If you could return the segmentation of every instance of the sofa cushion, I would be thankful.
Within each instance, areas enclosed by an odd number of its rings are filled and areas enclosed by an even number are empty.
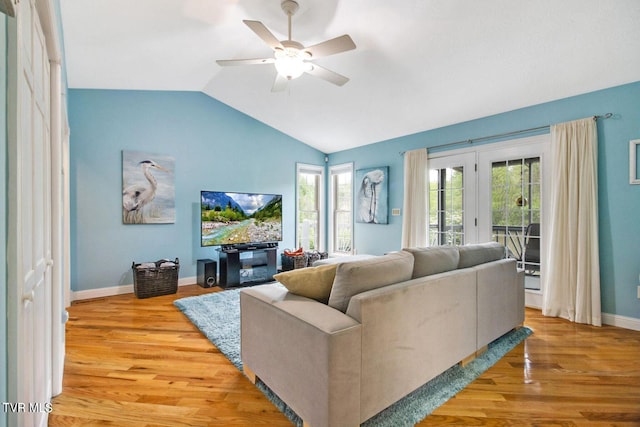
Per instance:
[[[329,298],[336,273],[337,264],[331,264],[314,267],[310,267],[279,273],[272,277],[286,287],[291,293],[313,299],[326,304]]]
[[[505,247],[497,242],[487,242],[489,243],[477,244],[473,244],[459,247],[459,253],[460,257],[459,261],[458,268],[466,268],[501,259],[505,257]]]
[[[434,247],[414,248],[405,248],[403,250],[413,254],[414,258],[414,264],[412,278],[417,278],[440,273],[457,269],[458,267],[460,255],[457,247],[453,246],[432,246]]]
[[[378,288],[411,279],[413,268],[414,256],[406,251],[401,251],[362,260],[338,264],[335,277],[328,304],[342,312],[346,312],[351,297],[362,292]]]

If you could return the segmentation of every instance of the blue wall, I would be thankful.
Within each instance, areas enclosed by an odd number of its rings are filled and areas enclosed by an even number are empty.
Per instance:
[[[640,211],[640,185],[629,185],[629,140],[640,138],[640,82],[556,101],[379,143],[329,155],[329,165],[355,161],[355,169],[390,165],[390,187],[389,208],[402,208],[403,159],[399,152],[425,147],[573,120],[598,114],[615,113],[614,118],[598,121],[599,147],[599,208],[602,300],[603,312],[640,319],[640,302],[636,293],[640,268],[640,221],[638,215]],[[356,249],[361,253],[380,254],[387,251],[400,249],[401,240],[401,217],[390,217],[390,225],[355,224],[354,236]]]
[[[295,162],[324,165],[324,154],[261,123],[201,93],[178,92],[85,90],[71,89],[68,96],[71,137],[70,159],[71,211],[71,288],[75,291],[94,289],[132,283],[131,263],[178,257],[181,262],[180,278],[196,276],[196,259],[218,257],[214,248],[201,248],[199,240],[199,204],[200,190],[277,193],[283,195],[284,234],[281,249],[294,246],[295,214]],[[121,167],[121,150],[143,151],[173,156],[175,160],[175,194],[176,224],[140,225],[122,225],[121,213],[122,176]]]

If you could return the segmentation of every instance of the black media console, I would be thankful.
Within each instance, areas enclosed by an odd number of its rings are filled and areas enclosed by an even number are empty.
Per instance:
[[[218,249],[219,253],[220,274],[219,285],[224,288],[242,286],[249,286],[272,281],[277,267],[277,244],[261,244],[257,245],[245,245],[234,247],[224,246]]]

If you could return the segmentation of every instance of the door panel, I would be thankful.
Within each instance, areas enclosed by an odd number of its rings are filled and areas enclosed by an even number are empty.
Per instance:
[[[7,258],[9,284],[8,349],[9,375],[8,392],[10,401],[40,405],[32,411],[9,413],[9,424],[17,426],[45,426],[47,422],[46,404],[51,396],[51,264],[51,166],[49,96],[50,86],[49,63],[45,39],[35,7],[34,0],[25,0],[16,5],[16,20],[10,20],[9,45],[9,87],[15,112],[10,110],[8,124],[10,132],[8,155],[9,172],[8,211],[9,232]]]
[[[428,197],[429,221],[427,240],[430,246],[443,245],[460,245],[476,242],[476,190],[475,153],[468,153],[464,154],[430,158],[428,162],[429,172],[429,193]]]
[[[548,160],[548,134],[535,137],[525,138],[498,149],[481,151],[478,155],[479,185],[479,236],[481,241],[498,241],[506,246],[510,257],[517,259],[519,268],[524,268],[526,272],[525,287],[531,290],[540,291],[541,276],[544,272],[543,258],[544,246],[544,215],[546,184],[544,173],[545,165]],[[534,307],[540,305],[529,300],[527,304]]]

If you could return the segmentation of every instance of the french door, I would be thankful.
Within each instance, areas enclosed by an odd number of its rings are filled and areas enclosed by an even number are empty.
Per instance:
[[[544,222],[548,177],[545,173],[548,162],[549,134],[515,140],[478,146],[473,149],[458,150],[431,155],[428,162],[429,172],[429,220],[428,239],[429,245],[457,245],[478,242],[498,241],[506,246],[510,257],[517,259],[519,268],[525,269],[525,287],[534,293],[527,294],[527,306],[542,307],[541,277],[544,273],[544,252],[546,240]]]

